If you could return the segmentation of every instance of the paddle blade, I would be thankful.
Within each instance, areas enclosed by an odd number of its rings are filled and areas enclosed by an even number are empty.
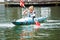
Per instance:
[[[23,7],[24,7],[24,3],[25,4],[23,0],[20,0],[20,6]]]
[[[40,24],[37,20],[35,23],[36,25],[35,29],[37,32],[40,27]]]
[[[37,20],[35,23],[37,28],[41,27],[40,26],[40,24]]]

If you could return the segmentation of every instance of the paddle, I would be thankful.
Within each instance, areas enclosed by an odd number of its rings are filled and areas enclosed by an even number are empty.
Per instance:
[[[39,31],[38,30],[40,27],[40,23],[37,21],[35,21],[35,26],[36,24],[35,31]]]
[[[25,8],[25,4],[23,0],[20,0],[20,7]]]
[[[36,26],[40,26],[40,23],[37,21],[35,21]]]
[[[40,28],[40,23],[37,21],[35,21],[36,29]]]
[[[20,5],[21,7],[25,7],[25,4],[23,0],[20,0]]]
[[[20,6],[25,8],[25,4],[23,0],[20,0]],[[39,28],[40,27],[40,23],[37,21],[35,21],[36,28]]]

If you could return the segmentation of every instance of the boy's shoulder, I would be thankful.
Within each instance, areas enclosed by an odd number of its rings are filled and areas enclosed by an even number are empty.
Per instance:
[[[35,9],[34,12],[33,10],[34,14],[36,13]]]

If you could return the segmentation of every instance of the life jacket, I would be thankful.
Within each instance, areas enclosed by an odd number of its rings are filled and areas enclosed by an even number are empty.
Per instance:
[[[31,17],[35,17],[36,12],[34,10],[31,14],[28,10],[28,15],[26,16]]]

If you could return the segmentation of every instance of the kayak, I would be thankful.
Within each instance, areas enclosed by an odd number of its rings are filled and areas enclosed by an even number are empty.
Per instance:
[[[42,17],[34,18],[34,20],[30,17],[25,17],[27,18],[22,18],[15,21],[16,22],[11,22],[15,25],[26,25],[35,24],[35,21],[41,22],[40,23],[45,21],[47,18],[48,17]]]

